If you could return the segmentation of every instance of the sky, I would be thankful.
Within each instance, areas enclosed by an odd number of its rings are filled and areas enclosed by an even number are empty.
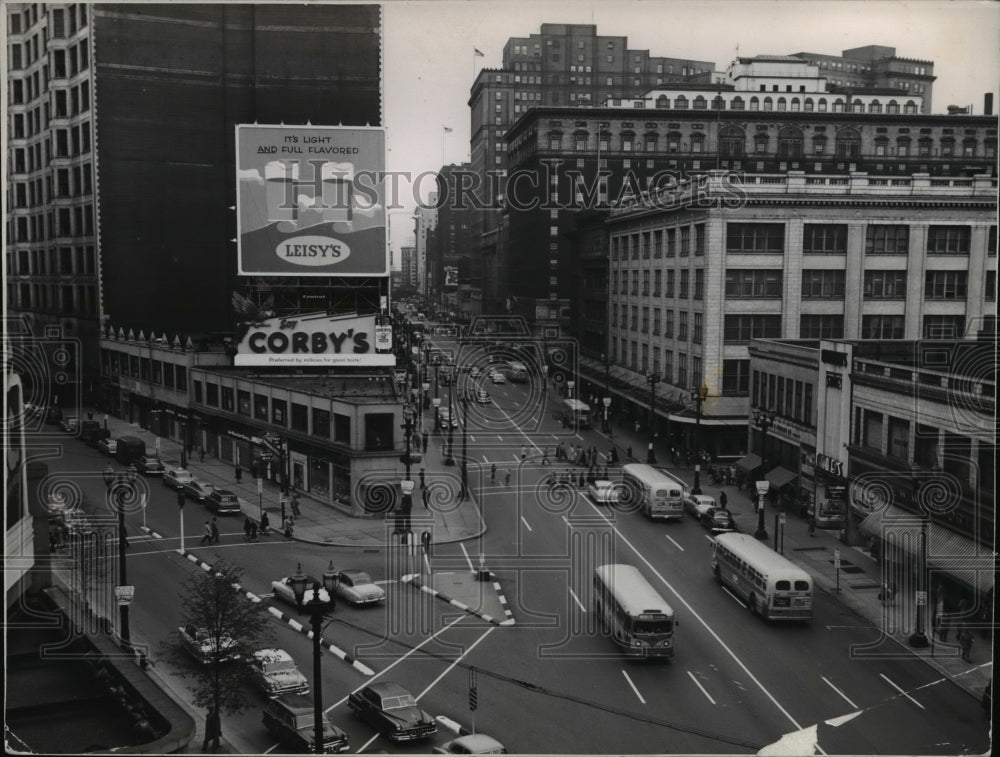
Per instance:
[[[471,85],[480,68],[501,68],[503,47],[508,38],[538,33],[542,23],[595,24],[599,35],[627,36],[630,49],[648,49],[651,55],[714,61],[718,70],[724,70],[739,51],[739,55],[788,54],[803,51],[838,55],[841,50],[873,44],[895,47],[897,56],[934,61],[933,112],[942,114],[950,104],[973,105],[973,113],[982,113],[984,92],[994,92],[994,114],[1000,106],[1000,3],[989,0],[724,0],[419,0],[388,0],[383,4],[384,122],[387,128],[388,170],[418,173],[469,160],[470,116],[468,102]],[[404,209],[390,211],[390,244],[394,250],[412,242],[414,200],[410,191],[400,194]],[[429,179],[419,186],[433,187]],[[475,58],[474,48],[484,54]]]

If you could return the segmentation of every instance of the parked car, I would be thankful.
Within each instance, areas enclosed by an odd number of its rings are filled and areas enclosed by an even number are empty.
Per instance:
[[[309,686],[307,679],[299,670],[290,654],[283,649],[267,648],[253,652],[247,661],[249,666],[252,680],[265,694],[272,697],[292,693],[308,694]]]
[[[294,606],[297,604],[294,592],[291,583],[292,578],[287,576],[277,581],[272,581],[271,586],[273,595],[275,599],[279,599]],[[317,580],[314,576],[305,575],[307,591],[311,591]],[[320,596],[321,598],[327,596],[324,588]],[[319,585],[323,586],[321,580]]]
[[[133,463],[137,471],[147,476],[154,475],[163,475],[165,470],[163,463],[156,457],[143,456],[139,458]]]
[[[477,366],[472,366],[470,369],[470,377],[475,378],[479,377],[481,374],[481,369]]]
[[[181,467],[168,464],[165,465],[165,469],[162,480],[164,485],[180,491],[185,484],[193,480],[193,475],[188,471]]]
[[[71,433],[75,433],[79,427],[80,420],[78,416],[64,416],[60,422],[60,427],[64,432]]]
[[[129,436],[119,437],[115,453],[116,459],[125,466],[133,463],[141,457],[146,456],[146,446],[145,441],[137,437]]]
[[[717,506],[716,500],[711,495],[695,494],[686,493],[683,499],[683,506],[686,511],[696,518],[700,518],[708,509]]]
[[[437,732],[437,723],[431,716],[419,708],[412,694],[396,682],[377,682],[348,695],[348,705],[354,714],[382,732],[393,742],[409,741],[428,737]]]
[[[618,502],[618,493],[613,482],[606,480],[595,480],[593,483],[588,485],[588,494],[593,501],[598,504],[612,504]]]
[[[447,742],[441,746],[433,748],[432,753],[443,754],[475,755],[484,754],[507,754],[507,750],[499,741],[485,734],[468,734]]]
[[[506,379],[504,375],[498,371],[493,371],[490,375],[491,381],[495,384],[506,384]]]
[[[315,704],[313,698],[305,694],[283,694],[270,700],[263,710],[263,723],[269,733],[278,739],[285,747],[282,752],[286,751],[298,753],[315,753]],[[349,740],[347,734],[333,724],[324,713],[322,753],[341,753],[349,751]]]
[[[239,659],[240,655],[236,652],[237,642],[229,636],[223,636],[218,645],[213,637],[204,629],[189,625],[178,629],[181,645],[195,660],[202,664],[208,664],[213,662],[216,655],[216,650],[221,649],[218,659],[219,662],[229,662]]]
[[[81,438],[90,446],[99,449],[100,442],[111,437],[110,431],[104,428],[90,429],[84,428],[81,433]]]
[[[705,512],[700,515],[699,522],[706,528],[713,533],[732,532],[737,530],[735,522],[730,511],[715,507],[710,507]]]
[[[89,442],[95,438],[96,434],[103,430],[100,423],[94,420],[81,420],[79,424],[79,437],[82,441]]]
[[[110,457],[114,456],[116,452],[118,439],[107,437],[98,441],[97,447],[102,453]]]
[[[344,570],[337,573],[339,582],[335,592],[337,596],[355,605],[370,604],[385,600],[385,592],[382,587],[374,583],[368,573],[358,570]]]
[[[481,388],[477,390],[476,397],[476,402],[479,404],[490,404],[491,400],[488,393],[485,389]]]
[[[241,509],[238,497],[236,494],[228,490],[217,489],[213,488],[208,495],[206,502],[207,506],[217,514],[241,513]]]
[[[192,478],[182,484],[181,489],[187,498],[200,502],[205,502],[214,489],[213,484]]]
[[[450,409],[445,407],[440,407],[438,410],[438,427],[443,430],[450,428],[458,428],[459,424],[457,418],[451,416]]]

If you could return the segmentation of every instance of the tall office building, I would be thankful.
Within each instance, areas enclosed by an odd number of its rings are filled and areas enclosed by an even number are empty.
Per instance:
[[[8,299],[10,310],[27,315],[36,333],[53,324],[83,341],[85,393],[92,401],[101,315],[117,327],[149,334],[218,334],[233,330],[230,293],[246,284],[236,278],[234,136],[236,123],[380,125],[381,113],[380,72],[380,8],[376,5],[307,5],[7,3],[9,174],[13,200],[8,219]],[[348,303],[344,281],[284,279],[265,283],[279,308],[369,305],[388,289],[386,279],[352,281]]]

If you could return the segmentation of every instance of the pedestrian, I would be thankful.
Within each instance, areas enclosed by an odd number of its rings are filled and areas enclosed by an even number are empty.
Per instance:
[[[205,450],[203,446],[199,448],[200,456],[200,462],[204,463],[205,454]]]
[[[633,456],[633,450],[631,444],[629,444],[627,448],[627,455],[630,459],[634,459]]]
[[[203,531],[203,535],[198,545],[203,545],[207,543],[211,544],[213,535],[211,525],[207,519],[204,523]]]
[[[421,489],[426,489],[426,472],[425,467],[422,467],[419,473],[420,483]]]
[[[728,498],[726,492],[722,491],[719,496],[718,501],[721,509],[726,510],[727,508]]]
[[[235,477],[236,483],[240,483],[242,478],[242,471],[241,467],[238,463],[235,468]]]
[[[526,446],[522,445],[520,452],[520,456],[522,463],[526,461],[527,457],[527,451]]]
[[[967,628],[963,628],[959,633],[958,638],[961,648],[962,659],[967,662],[972,662],[971,657],[971,651],[973,640],[972,632]]]
[[[250,537],[251,529],[253,522],[248,514],[245,518],[244,526],[245,540],[249,541]]]
[[[262,536],[266,534],[270,527],[269,521],[269,517],[266,511],[264,511],[261,516],[260,523],[260,533]]]
[[[429,489],[425,488],[422,491],[423,506],[424,504],[425,509],[429,509]]]
[[[542,448],[542,461],[541,461],[543,465],[547,464],[551,464],[549,459],[548,450],[547,446]]]
[[[219,714],[215,708],[211,708],[206,719],[206,725],[204,738],[202,752],[208,752],[211,741],[211,752],[214,753],[219,749],[221,736],[221,720]]]
[[[297,493],[293,493],[291,497],[290,503],[293,515],[293,516],[297,518],[301,516],[299,499]]]
[[[505,469],[505,486],[508,487],[510,486],[511,473],[509,469]]]
[[[422,452],[426,455],[428,444],[428,433],[425,429],[422,434]]]
[[[497,467],[495,463],[491,467],[491,484],[496,484]]]
[[[294,525],[294,521],[291,515],[288,515],[284,518],[282,526],[284,535],[288,538],[292,537]]]
[[[210,528],[210,542],[213,543],[218,544],[220,540],[220,530],[217,522],[217,518],[213,517]]]

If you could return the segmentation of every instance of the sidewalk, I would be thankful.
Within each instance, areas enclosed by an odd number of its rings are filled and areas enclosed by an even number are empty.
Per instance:
[[[885,605],[878,596],[883,583],[882,566],[869,554],[859,547],[848,546],[839,539],[839,530],[816,529],[811,535],[807,519],[787,511],[781,540],[784,556],[811,574],[817,589],[833,596],[851,611],[883,630],[884,635],[877,649],[869,650],[868,655],[918,657],[979,700],[992,677],[993,630],[975,630],[970,663],[962,660],[954,629],[945,643],[932,636],[929,617],[924,629],[933,644],[925,648],[910,647],[908,640],[913,622],[913,603],[900,596]],[[712,485],[703,474],[700,483],[704,494],[716,497],[723,491],[727,493],[728,507],[741,533],[755,533],[758,520],[754,504],[748,495],[735,487]],[[606,454],[612,443],[618,447],[621,462],[645,462],[648,446],[648,436],[633,429],[615,426],[611,437],[598,431],[607,441],[598,447],[599,452]],[[690,485],[695,477],[693,467],[672,465],[668,447],[662,440],[654,444],[656,465],[670,470]],[[768,506],[765,516],[769,547],[775,548],[775,517],[780,511]],[[841,567],[839,582],[834,557],[839,549]],[[630,444],[635,459],[630,460],[624,452]]]
[[[456,542],[479,536],[486,528],[478,505],[471,494],[456,507],[453,502],[431,498],[429,510],[423,508],[419,476],[420,467],[426,468],[426,480],[430,485],[438,475],[453,480],[459,473],[459,466],[445,467],[440,447],[443,442],[441,435],[431,434],[428,449],[423,462],[411,467],[411,477],[418,483],[413,493],[412,528],[415,532],[431,531],[434,543]],[[293,540],[323,545],[346,547],[380,547],[387,544],[393,529],[393,519],[382,516],[354,517],[303,492],[298,492],[300,515],[294,518]],[[242,513],[258,521],[262,502],[277,538],[285,538],[280,534],[281,514],[279,485],[265,479],[262,486],[262,495],[258,495],[257,482],[245,469],[240,483],[235,482],[234,466],[217,458],[205,457],[203,462],[196,448],[188,457],[187,468],[196,478],[233,492],[239,497]],[[145,440],[150,456],[156,453],[156,434],[109,414],[108,427],[112,437],[130,435]],[[162,461],[181,461],[181,444],[160,436],[159,456]],[[95,419],[104,414],[94,411]],[[286,504],[286,513],[291,515],[291,509]],[[80,416],[86,416],[87,409],[83,409]]]

